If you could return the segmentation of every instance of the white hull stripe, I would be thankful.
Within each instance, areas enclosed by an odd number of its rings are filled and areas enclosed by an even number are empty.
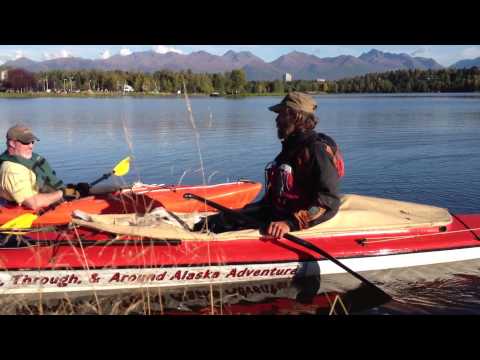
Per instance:
[[[124,289],[132,289],[146,287],[164,287],[189,286],[206,284],[235,283],[249,281],[290,278],[294,276],[301,266],[303,275],[315,275],[319,268],[322,276],[346,273],[343,269],[328,260],[319,261],[292,262],[269,264],[241,264],[237,265],[157,268],[82,270],[45,270],[5,271],[0,273],[0,294],[25,294],[82,291],[94,291]],[[341,262],[353,270],[359,272],[366,271],[383,270],[470,260],[480,259],[480,247],[404,254],[342,259]]]

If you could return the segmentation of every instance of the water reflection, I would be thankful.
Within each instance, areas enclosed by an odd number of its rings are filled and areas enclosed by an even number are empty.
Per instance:
[[[318,277],[300,277],[290,280],[263,281],[232,285],[222,285],[168,289],[146,289],[112,294],[62,295],[10,296],[0,300],[0,312],[4,314],[137,314],[164,315],[322,315],[347,315],[381,305],[371,298],[369,292],[357,289],[346,293],[320,291],[320,282]]]

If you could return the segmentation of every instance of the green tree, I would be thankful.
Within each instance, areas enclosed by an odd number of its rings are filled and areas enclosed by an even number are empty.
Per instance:
[[[225,92],[225,78],[223,74],[213,74],[212,77],[212,83],[214,90],[220,92],[218,93],[224,94]]]
[[[144,76],[143,74],[139,74],[133,78],[133,87],[136,92],[142,92],[143,90],[144,80]]]
[[[279,80],[275,80],[273,83],[273,92],[276,93],[284,93],[284,82]]]
[[[242,70],[233,70],[230,74],[231,87],[231,91],[236,94],[245,92],[244,91],[244,87],[246,83],[246,76],[244,71]]]

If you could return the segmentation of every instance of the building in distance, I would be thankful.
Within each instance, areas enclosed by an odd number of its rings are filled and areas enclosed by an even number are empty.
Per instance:
[[[135,89],[131,86],[127,84],[124,84],[123,91],[126,92],[133,92],[134,90]]]

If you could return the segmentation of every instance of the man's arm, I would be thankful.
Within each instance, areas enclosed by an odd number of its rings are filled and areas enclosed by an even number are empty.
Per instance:
[[[324,214],[328,211],[337,211],[340,202],[338,192],[338,174],[336,169],[322,144],[317,142],[312,148],[313,152],[311,160],[313,162],[311,167],[312,171],[311,176],[314,180],[314,192],[311,205],[307,209],[302,209],[293,214],[292,219],[287,219],[287,223],[292,231],[302,230],[311,227],[320,223],[325,220]]]
[[[36,210],[43,207],[48,206],[54,203],[63,199],[63,192],[59,190],[51,193],[40,193],[32,196],[24,200],[21,205],[22,205],[33,210]]]

